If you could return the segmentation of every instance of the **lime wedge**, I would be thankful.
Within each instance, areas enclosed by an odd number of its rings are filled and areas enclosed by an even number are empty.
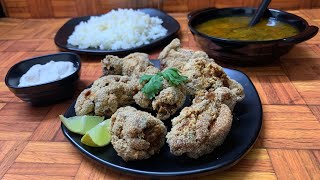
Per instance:
[[[99,124],[90,130],[82,137],[81,142],[86,145],[88,146],[95,147],[101,147],[105,146],[109,144],[111,140],[111,134],[110,129],[111,121],[112,120],[108,119]]]
[[[77,133],[83,135],[88,131],[100,123],[103,122],[104,118],[105,117],[95,116],[90,116],[86,115],[82,116],[76,116],[68,118],[64,117],[63,115],[59,115],[60,118],[63,124],[72,132]]]

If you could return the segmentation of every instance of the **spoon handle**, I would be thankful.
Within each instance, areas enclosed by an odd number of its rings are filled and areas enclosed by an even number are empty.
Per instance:
[[[263,15],[269,4],[270,4],[271,0],[263,0],[255,13],[249,24],[250,28],[251,27],[258,23]]]

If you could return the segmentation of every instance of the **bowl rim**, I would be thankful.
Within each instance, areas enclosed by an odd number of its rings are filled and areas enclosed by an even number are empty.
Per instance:
[[[16,90],[29,89],[42,86],[46,86],[58,83],[72,76],[73,76],[79,72],[81,68],[81,59],[79,55],[75,53],[69,52],[60,52],[56,53],[50,54],[45,55],[37,56],[22,60],[10,67],[10,68],[7,72],[6,76],[5,77],[5,83],[8,88],[14,89]],[[32,60],[46,57],[51,56],[62,55],[64,54],[74,56],[76,57],[77,65],[75,66],[76,68],[76,70],[71,74],[63,78],[58,80],[52,81],[46,83],[28,86],[26,86],[20,87],[9,84],[9,75],[14,68],[21,64],[32,61]],[[53,60],[53,61],[58,62],[60,61],[57,61]],[[74,65],[76,64],[72,62]]]
[[[222,38],[211,36],[207,35],[196,30],[191,24],[192,21],[197,18],[197,16],[208,11],[221,10],[241,9],[250,9],[254,10],[258,8],[248,7],[235,7],[221,8],[217,8],[211,7],[213,8],[206,8],[202,10],[200,9],[199,13],[196,14],[190,17],[188,24],[189,30],[193,33],[202,37],[207,38],[211,40],[228,43],[248,44],[249,43],[255,44],[272,43],[284,41],[290,38],[290,39],[298,37],[303,31],[299,31],[299,33],[293,36],[291,36],[279,39],[269,40],[258,41],[250,40],[237,40]],[[285,14],[292,16],[297,19],[301,21],[302,23],[306,25],[306,29],[310,26],[308,22],[303,18],[294,14],[284,11],[277,9],[268,8],[269,11],[274,12]]]

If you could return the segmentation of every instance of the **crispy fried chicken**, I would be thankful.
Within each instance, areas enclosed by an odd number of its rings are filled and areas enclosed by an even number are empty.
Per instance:
[[[112,145],[119,155],[126,161],[146,159],[159,152],[164,143],[165,135],[169,145],[171,153],[177,156],[185,154],[189,157],[194,158],[198,158],[203,155],[210,153],[218,146],[222,144],[230,130],[232,122],[232,112],[237,102],[244,98],[244,89],[239,83],[227,76],[222,67],[217,64],[202,51],[194,51],[183,49],[178,39],[174,39],[159,55],[162,68],[173,67],[179,69],[181,74],[188,77],[188,83],[175,86],[170,86],[167,80],[163,79],[163,85],[161,90],[151,101],[141,90],[144,84],[139,84],[139,78],[144,74],[155,74],[160,71],[151,64],[146,53],[134,53],[122,58],[116,56],[108,55],[101,61],[103,70],[105,76],[100,78],[93,83],[92,87],[83,91],[79,96],[76,103],[75,108],[77,115],[93,114],[103,116],[111,116],[111,123]],[[162,121],[167,119],[174,114],[183,106],[187,94],[192,94],[194,98],[190,107],[185,107],[180,113],[180,115],[172,119],[172,130],[166,135],[167,131]],[[146,112],[140,111],[132,107],[128,106],[134,102],[141,107],[148,110],[154,110],[157,114],[156,118]]]
[[[162,52],[160,53],[159,58],[163,67],[173,67],[178,68],[181,72],[181,74],[187,76],[189,80],[187,87],[188,93],[192,95],[196,94],[196,91],[213,89],[214,90],[220,87],[226,87],[230,89],[237,97],[237,101],[241,101],[244,97],[244,93],[243,88],[239,83],[229,78],[224,71],[222,67],[215,63],[213,59],[209,58],[205,52],[201,51],[195,51],[188,50],[181,48],[181,45],[179,39],[174,39],[170,44],[166,46]]]
[[[168,87],[160,91],[159,95],[155,97],[155,98],[152,102],[152,107],[157,113],[157,118],[164,120],[168,119],[170,116],[177,112],[178,109],[182,107],[185,101],[186,97],[186,91],[183,86],[180,86],[176,87]]]
[[[134,102],[133,95],[137,93],[139,89],[139,85],[137,79],[126,76],[112,75],[107,75],[109,76],[104,76],[95,81],[91,87],[91,88],[86,89],[79,95],[75,105],[75,110],[77,115],[81,115],[94,114],[100,116],[105,116],[110,117],[118,108],[122,106],[131,104]]]
[[[206,53],[202,51],[194,51],[181,48],[180,40],[176,38],[170,44],[166,46],[160,54],[158,58],[161,62],[161,66],[162,68],[173,67],[178,69],[181,71],[187,62],[191,59],[197,58],[200,57],[204,58],[211,62],[214,59],[210,59]]]
[[[221,66],[213,62],[207,62],[207,60],[202,58],[196,58],[191,60],[183,67],[182,74],[188,77],[189,81],[187,84],[189,94],[194,94],[200,90],[207,90],[211,89],[214,90],[220,87],[228,87],[237,98],[236,101],[241,101],[244,97],[244,91],[242,85],[235,81],[229,78]]]
[[[160,149],[164,144],[167,131],[162,121],[154,117],[150,114],[146,112],[140,111],[132,107],[129,106],[120,108],[112,115],[111,120],[111,130],[112,138],[111,142],[114,148],[121,157],[126,161],[146,159],[150,158],[153,154],[159,153]]]
[[[155,110],[157,114],[157,118],[161,120],[165,120],[169,118],[172,115],[177,112],[178,109],[182,107],[185,101],[186,97],[186,89],[184,85],[180,85],[176,87],[172,86],[170,86],[168,82],[165,80],[163,80],[163,88],[155,98],[151,100],[140,91],[134,96],[135,103],[141,107],[150,110]]]
[[[224,98],[218,95],[217,90],[213,92],[204,92],[196,96],[193,103],[190,107],[186,107],[181,111],[180,115],[172,119],[172,127],[171,131],[167,135],[167,142],[170,148],[170,152],[175,155],[178,156],[185,154],[189,157],[194,158],[198,158],[203,155],[210,153],[218,146],[221,145],[229,132],[232,122],[232,112],[226,104],[223,104]]]
[[[152,65],[148,58],[148,54],[142,53],[133,53],[123,58],[120,58],[116,56],[111,55],[107,55],[101,62],[104,75],[111,75],[109,74],[118,75],[123,75],[140,77],[140,75],[145,74],[154,74],[160,71],[158,69]]]

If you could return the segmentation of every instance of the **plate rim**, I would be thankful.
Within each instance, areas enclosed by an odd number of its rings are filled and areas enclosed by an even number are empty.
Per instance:
[[[159,9],[153,8],[130,8],[136,10],[140,10],[147,14],[149,14],[144,11],[152,11],[160,13],[164,15],[172,21],[173,21],[175,27],[173,31],[163,37],[159,38],[148,44],[144,44],[144,45],[128,49],[113,50],[109,50],[91,49],[85,49],[73,48],[67,47],[67,43],[66,46],[57,39],[64,33],[63,30],[70,23],[71,23],[76,20],[81,19],[89,18],[93,16],[100,16],[104,14],[92,15],[75,17],[70,19],[63,24],[56,33],[54,39],[55,45],[61,49],[67,51],[76,52],[80,54],[102,55],[110,54],[115,55],[128,54],[137,51],[145,51],[146,49],[150,49],[153,47],[163,43],[172,39],[176,36],[181,28],[181,27],[178,21],[167,13]],[[77,26],[75,25],[76,26],[71,26],[73,27]],[[150,16],[153,17],[155,16]]]
[[[146,171],[129,168],[114,164],[107,161],[99,158],[86,150],[73,140],[67,132],[67,128],[66,128],[61,121],[61,129],[64,135],[71,143],[78,150],[86,157],[88,157],[93,160],[103,165],[118,171],[125,173],[129,173],[137,175],[151,176],[158,177],[163,177],[193,175],[207,173],[212,173],[224,170],[229,168],[233,166],[239,162],[253,147],[257,140],[261,132],[262,126],[263,110],[261,100],[257,90],[251,80],[246,74],[239,70],[227,68],[223,68],[225,72],[225,70],[229,70],[234,71],[240,73],[245,76],[252,86],[252,87],[258,98],[258,109],[261,113],[259,119],[259,128],[255,130],[254,135],[250,141],[250,142],[246,148],[238,154],[238,157],[234,159],[226,161],[217,165],[199,169],[176,172],[172,171],[168,172]],[[76,101],[75,99],[64,114],[65,115],[72,108]]]

